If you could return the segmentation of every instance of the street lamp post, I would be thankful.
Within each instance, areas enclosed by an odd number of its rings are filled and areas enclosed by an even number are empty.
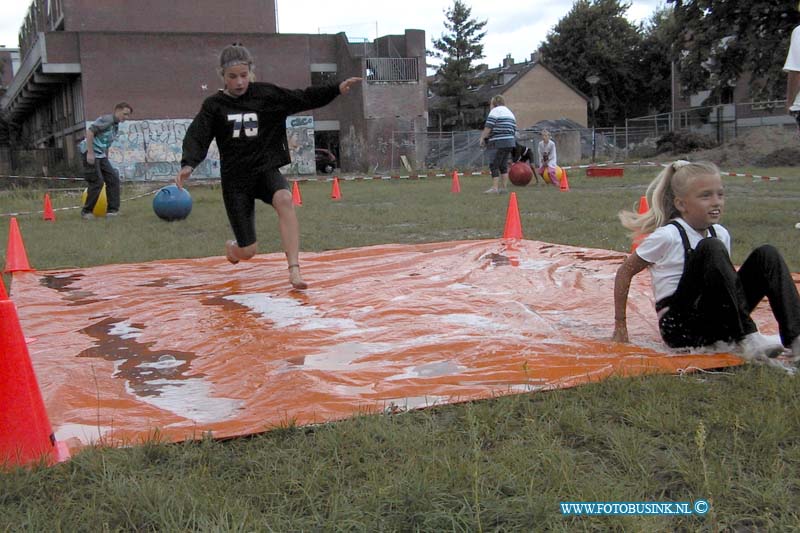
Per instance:
[[[590,106],[591,110],[592,130],[592,163],[595,163],[596,153],[596,135],[595,131],[596,125],[596,120],[595,113],[599,105],[599,99],[596,90],[596,86],[600,79],[596,74],[591,74],[585,78],[591,89],[592,97]]]

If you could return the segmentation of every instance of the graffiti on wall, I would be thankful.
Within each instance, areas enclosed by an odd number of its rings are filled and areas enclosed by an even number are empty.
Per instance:
[[[119,136],[109,151],[109,158],[125,180],[143,181],[172,179],[180,169],[180,163],[182,155],[182,143],[192,119],[166,119],[162,120],[132,120],[121,123]],[[287,118],[287,138],[293,163],[281,168],[284,173],[299,174],[315,173],[313,117],[300,116]],[[212,141],[206,159],[194,170],[193,177],[200,178],[220,178],[220,158],[216,142]]]
[[[286,118],[287,140],[292,162],[288,165],[281,167],[280,171],[284,174],[311,174],[315,173],[315,153],[314,130],[314,119],[310,116],[295,116]]]
[[[167,119],[163,120],[132,120],[121,123],[119,136],[109,151],[109,158],[117,169],[122,179],[140,181],[173,179],[179,170],[182,153],[182,144],[188,128],[191,123],[191,119]],[[195,171],[193,175],[199,178],[219,178],[219,153],[215,142],[211,143],[206,160]]]

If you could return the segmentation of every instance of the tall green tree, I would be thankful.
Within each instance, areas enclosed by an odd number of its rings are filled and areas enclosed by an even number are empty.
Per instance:
[[[586,77],[593,74],[600,78],[594,89],[600,100],[600,106],[595,114],[597,125],[623,124],[625,118],[645,114],[648,110],[648,98],[641,93],[637,61],[642,41],[640,30],[624,16],[630,4],[623,4],[618,0],[577,0],[570,11],[548,34],[544,43],[540,49],[542,61],[590,97],[594,92]]]
[[[482,40],[486,34],[483,29],[488,21],[477,21],[471,17],[471,8],[459,0],[454,0],[453,6],[445,11],[446,18],[444,25],[447,31],[432,42],[434,50],[428,52],[428,56],[442,60],[436,71],[436,81],[430,87],[437,95],[448,98],[456,117],[456,124],[462,130],[465,125],[463,109],[469,98],[469,82],[477,71],[475,62],[484,57]]]
[[[638,83],[640,90],[640,101],[638,107],[647,106],[647,114],[662,113],[671,111],[672,91],[672,78],[673,74],[672,61],[674,54],[674,40],[677,31],[677,27],[672,7],[658,7],[641,28],[642,36],[639,53],[634,56],[637,65]]]
[[[712,90],[710,101],[715,102],[726,88],[734,85],[747,73],[751,74],[749,83],[751,96],[754,100],[771,99],[782,99],[785,95],[785,75],[782,71],[788,49],[791,31],[799,22],[795,1],[779,0],[668,0],[674,7],[676,24],[674,57],[678,63],[681,82],[689,93],[705,90]]]

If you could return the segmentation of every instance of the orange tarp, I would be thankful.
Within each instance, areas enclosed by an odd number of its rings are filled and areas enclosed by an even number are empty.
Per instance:
[[[284,254],[261,255],[235,266],[218,257],[15,274],[12,292],[56,437],[74,447],[93,442],[120,444],[140,442],[158,428],[162,438],[177,441],[211,432],[216,438],[250,434],[290,422],[308,424],[344,418],[358,413],[409,408],[577,385],[609,376],[723,367],[741,362],[731,354],[670,354],[659,340],[647,273],[636,277],[632,286],[628,315],[632,346],[609,342],[613,318],[613,276],[624,254],[521,240],[510,249],[500,240],[411,245],[387,245],[301,255],[309,291],[290,291]],[[757,322],[775,331],[767,309],[757,310]]]

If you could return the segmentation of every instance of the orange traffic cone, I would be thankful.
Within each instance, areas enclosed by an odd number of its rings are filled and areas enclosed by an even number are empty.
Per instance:
[[[334,200],[340,200],[342,197],[340,189],[338,177],[334,177],[332,188],[331,197]]]
[[[562,176],[560,182],[560,190],[564,192],[568,191],[570,190],[569,186],[567,173],[566,169],[562,169]]]
[[[641,196],[639,202],[638,210],[638,214],[645,214],[649,209],[648,202],[646,196]],[[634,237],[632,242],[631,253],[633,253],[648,234],[639,234]]]
[[[44,209],[43,220],[48,221],[55,221],[55,215],[52,207],[50,198],[48,193],[46,193],[44,199]]]
[[[640,199],[638,209],[638,214],[642,214],[646,213],[649,209],[648,201],[647,200],[646,196],[641,196]]]
[[[504,239],[523,239],[521,224],[517,201],[516,193],[512,192],[510,195],[505,226],[503,236]]]
[[[69,457],[69,451],[65,444],[56,442],[47,414],[29,355],[25,338],[21,328],[14,303],[10,300],[0,300],[0,403],[3,407],[0,411],[0,451],[0,465],[7,466],[25,465],[43,459],[48,465],[65,460]]]
[[[0,300],[4,300],[8,299],[8,295],[6,291],[2,277],[0,277]]]
[[[451,193],[460,193],[461,191],[459,179],[457,170],[454,170],[452,176]]]
[[[302,206],[302,198],[297,181],[294,181],[292,189],[292,199],[293,205],[298,206]]]
[[[6,250],[6,265],[3,272],[7,273],[11,273],[19,271],[30,271],[34,270],[30,267],[16,218],[12,217],[10,221],[8,240],[8,244]]]

